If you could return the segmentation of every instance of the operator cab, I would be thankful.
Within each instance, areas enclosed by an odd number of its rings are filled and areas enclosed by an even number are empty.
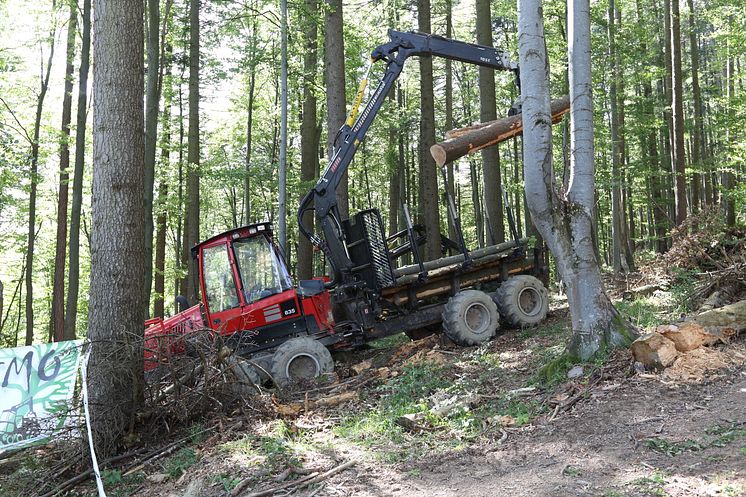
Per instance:
[[[333,324],[328,293],[324,291],[321,281],[321,291],[308,291],[308,284],[318,282],[301,282],[300,290],[296,291],[281,251],[273,242],[271,222],[264,222],[242,227],[219,234],[195,246],[191,252],[198,266],[199,281],[205,322],[208,327],[243,344],[250,341],[253,346],[262,348],[287,335],[306,334],[330,331]]]
[[[284,260],[272,242],[271,223],[259,223],[222,233],[203,242],[193,248],[192,252],[199,265],[200,279],[204,305],[208,314],[217,313],[231,309],[252,304],[269,297],[280,294],[293,288],[293,284]]]

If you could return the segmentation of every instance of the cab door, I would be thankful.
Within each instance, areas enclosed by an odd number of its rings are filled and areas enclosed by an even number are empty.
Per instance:
[[[241,305],[237,283],[237,276],[232,254],[226,241],[222,240],[200,248],[200,279],[208,326],[222,334],[231,333],[242,328]]]

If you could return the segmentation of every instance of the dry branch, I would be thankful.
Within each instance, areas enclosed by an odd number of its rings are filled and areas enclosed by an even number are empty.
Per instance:
[[[446,140],[435,144],[429,149],[438,166],[442,166],[463,156],[477,151],[519,135],[523,133],[522,116],[517,115],[446,132]],[[552,123],[556,124],[569,109],[570,105],[569,96],[565,96],[551,102],[551,109]]]

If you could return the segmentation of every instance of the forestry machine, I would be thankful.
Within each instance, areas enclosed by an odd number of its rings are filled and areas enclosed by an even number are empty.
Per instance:
[[[314,377],[334,370],[330,351],[357,347],[373,339],[404,332],[413,338],[442,329],[454,342],[465,345],[480,344],[495,335],[500,314],[506,325],[529,326],[539,322],[547,315],[547,293],[539,278],[546,274],[540,248],[529,249],[527,240],[518,238],[511,210],[506,209],[513,240],[471,251],[465,245],[453,199],[447,194],[448,210],[457,234],[457,242],[441,235],[441,248],[454,254],[434,261],[423,262],[418,251],[425,239],[424,228],[412,224],[406,205],[402,205],[407,228],[387,238],[378,209],[361,210],[349,219],[342,219],[337,202],[337,187],[409,56],[437,56],[519,74],[517,65],[502,50],[421,33],[389,30],[390,41],[373,50],[370,63],[381,61],[386,64],[385,73],[360,113],[368,76],[362,80],[350,115],[336,136],[334,149],[327,167],[313,189],[302,199],[297,216],[301,233],[323,252],[331,269],[331,276],[293,282],[280,249],[274,242],[270,223],[257,223],[225,232],[196,245],[191,252],[197,268],[201,302],[169,318],[156,318],[146,321],[146,372],[187,349],[181,337],[190,331],[206,328],[221,336],[225,344],[260,368],[242,366],[251,380],[258,383],[269,371],[275,382],[285,383],[298,378]],[[313,209],[320,235],[304,223],[304,214]],[[414,264],[397,267],[397,261],[406,255]]]

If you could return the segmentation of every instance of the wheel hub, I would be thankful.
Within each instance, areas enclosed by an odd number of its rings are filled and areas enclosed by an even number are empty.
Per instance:
[[[541,297],[535,288],[525,288],[520,291],[517,301],[520,309],[525,315],[533,316],[539,313],[541,309]]]
[[[311,354],[305,353],[299,353],[294,356],[287,362],[286,373],[287,378],[296,379],[311,379],[317,377],[320,373],[321,368],[318,359]]]
[[[467,308],[465,312],[464,319],[466,325],[473,333],[480,334],[484,333],[489,330],[490,318],[490,314],[488,309],[481,303],[472,303]]]

